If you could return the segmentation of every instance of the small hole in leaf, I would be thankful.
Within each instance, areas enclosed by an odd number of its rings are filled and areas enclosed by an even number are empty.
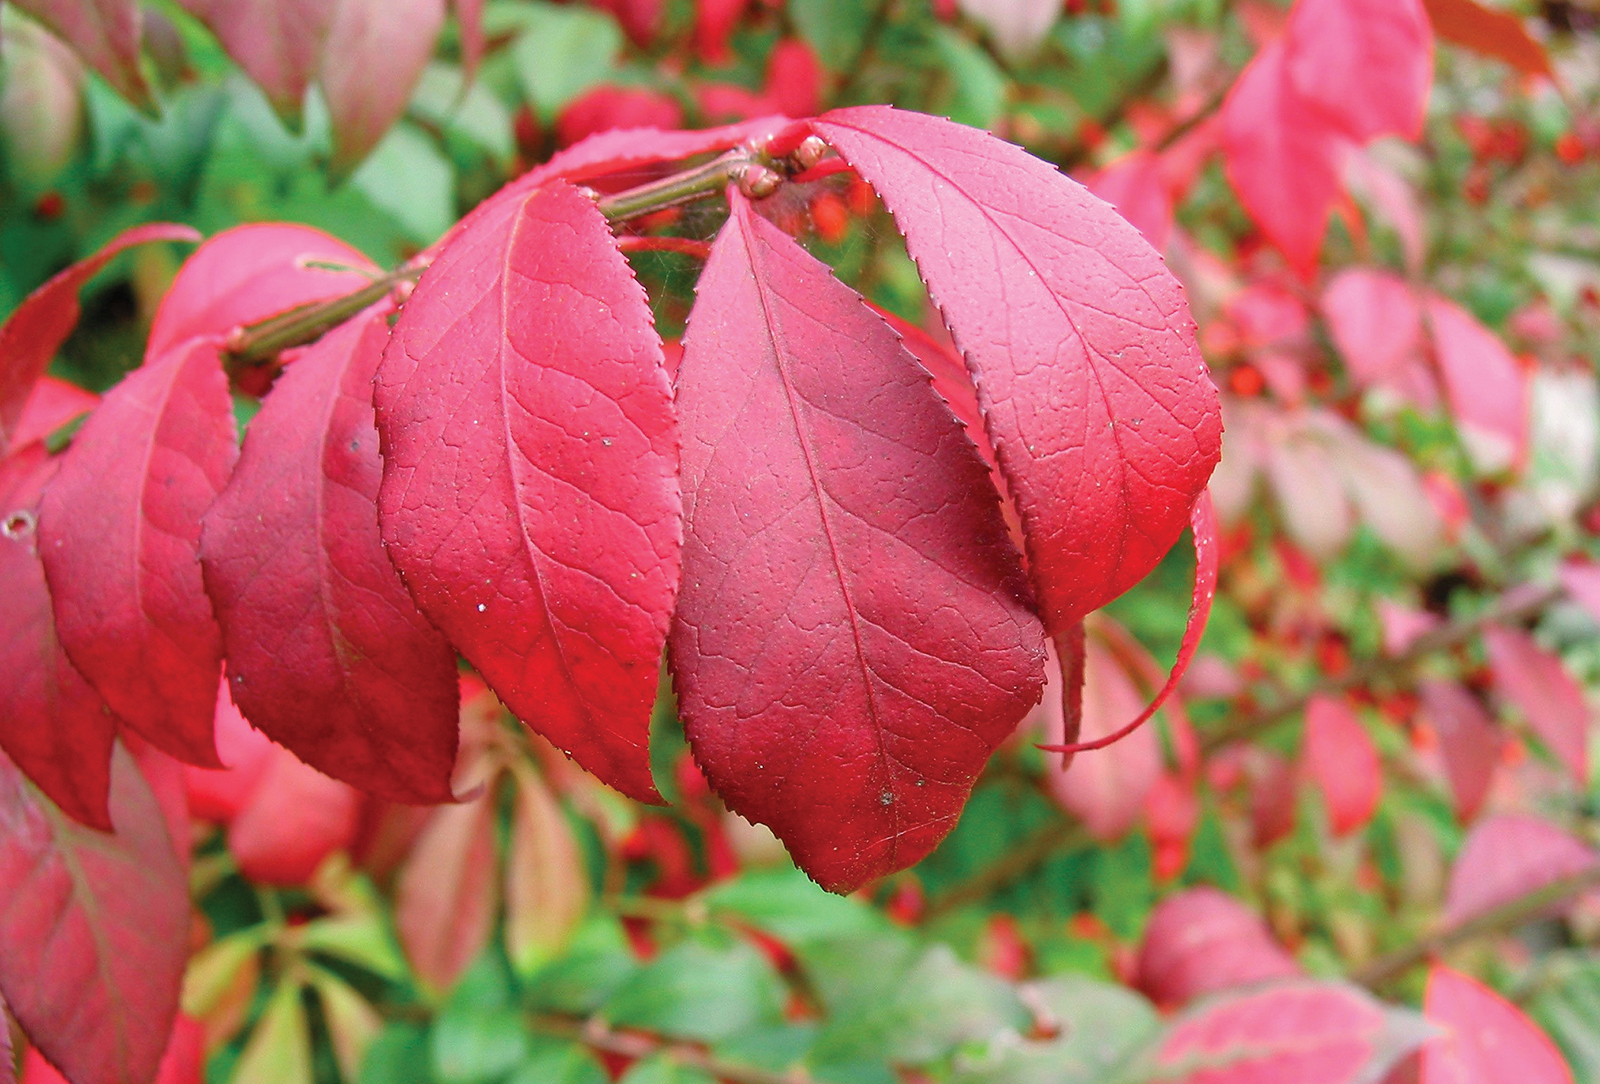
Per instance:
[[[32,535],[36,527],[36,518],[32,512],[25,510],[19,510],[8,514],[0,525],[0,533],[13,540],[21,540]]]

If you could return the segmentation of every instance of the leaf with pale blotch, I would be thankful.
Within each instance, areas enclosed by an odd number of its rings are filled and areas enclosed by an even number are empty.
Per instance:
[[[564,811],[545,783],[525,763],[513,766],[515,796],[506,862],[505,897],[505,938],[508,958],[521,973],[530,974],[559,954],[586,913],[589,899],[588,869]]]
[[[140,4],[135,0],[15,0],[17,7],[38,19],[65,41],[93,68],[127,99],[146,108],[153,108],[150,91],[140,69],[142,22]]]
[[[495,856],[495,803],[485,796],[473,801],[434,809],[399,875],[395,905],[395,922],[402,945],[420,981],[436,990],[448,990],[490,939],[499,896]]]
[[[1574,1084],[1572,1072],[1556,1046],[1520,1008],[1474,979],[1437,964],[1430,970],[1423,1008],[1427,1020],[1442,1032],[1425,1045],[1422,1052],[1420,1084]]]

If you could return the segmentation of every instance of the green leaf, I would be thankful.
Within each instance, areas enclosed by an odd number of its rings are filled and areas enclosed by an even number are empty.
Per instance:
[[[796,868],[749,871],[707,890],[701,898],[713,914],[721,913],[736,916],[796,949],[809,942],[890,929],[886,921],[876,911],[857,900],[825,892]]]
[[[715,1079],[700,1069],[682,1065],[662,1055],[655,1055],[641,1060],[633,1065],[618,1084],[716,1084]]]
[[[990,56],[969,39],[946,26],[940,25],[933,29],[933,40],[953,88],[948,107],[949,118],[965,125],[988,129],[993,127],[1004,111],[1008,87],[1008,80]]]
[[[609,78],[624,45],[622,30],[611,17],[587,7],[548,4],[540,2],[505,9],[505,14],[523,29],[511,49],[518,77],[528,100],[543,121],[553,120],[562,107],[585,91]]]
[[[516,153],[510,110],[480,81],[466,84],[461,69],[457,65],[434,62],[425,69],[410,104],[411,112],[439,128],[449,140],[469,146],[502,168],[508,168]]]
[[[481,1084],[503,1077],[526,1059],[531,1051],[531,1038],[523,1015],[512,1008],[485,1008],[468,1004],[451,1004],[435,1021],[431,1037],[432,1066],[435,1077],[443,1084]]]
[[[529,981],[527,999],[531,1006],[546,1010],[584,1015],[596,1009],[639,969],[620,924],[615,917],[597,914],[590,917],[576,932],[564,955],[544,967]]]
[[[400,225],[411,240],[422,245],[430,244],[450,228],[456,219],[454,195],[455,177],[453,165],[441,155],[434,142],[414,126],[403,122],[394,127],[350,179],[350,184]]]
[[[712,1041],[727,1038],[759,1025],[777,1022],[782,1018],[783,984],[762,955],[748,943],[738,942],[724,950],[691,940],[674,947],[632,977],[607,1001],[604,1014],[618,1026],[635,1027],[670,1035]]]
[[[607,1084],[610,1078],[601,1064],[581,1044],[553,1039],[539,1039],[533,1051],[509,1079],[508,1084]]]
[[[1547,981],[1529,1007],[1532,1016],[1560,1047],[1573,1071],[1577,1084],[1600,1084],[1600,958],[1590,955],[1564,954],[1551,960],[1547,970]]]
[[[323,968],[313,965],[310,969],[310,981],[318,996],[326,1029],[343,1080],[357,1082],[368,1051],[383,1029],[383,1019],[372,1005],[339,976]]]
[[[404,981],[409,972],[405,959],[382,917],[374,914],[368,915],[320,918],[297,928],[295,933],[298,943],[303,949],[327,954],[395,982]]]
[[[309,1027],[298,982],[284,982],[276,989],[251,1034],[231,1078],[232,1084],[313,1084],[313,1074]]]
[[[358,1084],[429,1084],[431,1077],[428,1070],[430,1060],[427,1030],[420,1025],[397,1021],[389,1024],[372,1043],[364,1057]]]
[[[1048,1011],[1060,1028],[1057,1037],[1047,1040],[1026,1040],[1013,1033],[991,1043],[984,1054],[962,1062],[955,1077],[956,1084],[1102,1084],[1116,1078],[1116,1071],[1152,1040],[1159,1028],[1159,1018],[1147,1001],[1129,989],[1076,976],[1062,976],[1027,986],[1029,1004]]]
[[[789,0],[787,10],[801,36],[810,44],[821,62],[832,71],[842,71],[859,60],[874,5],[857,0]]]

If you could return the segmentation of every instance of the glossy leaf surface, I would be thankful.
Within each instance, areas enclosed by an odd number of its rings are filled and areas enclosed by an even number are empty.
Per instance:
[[[382,471],[371,403],[371,383],[389,335],[385,314],[378,311],[344,325],[298,356],[276,382],[249,429],[238,467],[205,518],[201,549],[206,585],[220,620],[232,698],[254,725],[314,767],[380,797],[418,803],[449,801],[458,730],[456,653],[414,604],[381,546],[376,506]]]
[[[1143,237],[1113,210],[1044,163],[986,134],[926,115],[870,106],[831,112],[811,124],[876,190],[890,209],[973,374],[988,430],[1022,519],[1030,571],[1048,632],[1059,632],[1142,579],[1178,538],[1220,455],[1220,410],[1193,337],[1193,325],[1181,287]]]
[[[732,809],[772,827],[807,872],[827,889],[846,890],[917,860],[949,831],[983,762],[1041,693],[1042,641],[983,461],[890,328],[821,265],[740,200],[701,277],[677,383],[684,439],[685,585],[673,628],[671,659],[686,729],[699,764]]]
[[[656,799],[647,756],[648,726],[663,643],[677,585],[681,534],[676,441],[670,392],[646,301],[593,203],[559,181],[477,220],[445,247],[403,310],[378,373],[376,399],[385,466],[379,505],[387,549],[419,605],[517,716],[609,783],[637,799]]]
[[[142,366],[109,391],[76,438],[44,495],[39,522],[40,545],[61,642],[73,661],[124,722],[157,747],[187,763],[217,767],[212,725],[221,657],[221,636],[203,587],[199,559],[200,519],[227,480],[238,453],[232,403],[215,342],[198,340]]]

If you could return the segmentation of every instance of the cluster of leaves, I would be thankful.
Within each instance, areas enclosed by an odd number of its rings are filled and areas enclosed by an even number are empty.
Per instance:
[[[210,3],[34,0],[4,9],[0,293],[0,568],[12,614],[0,638],[0,978],[25,1084],[252,1081],[1137,1082],[1577,1082],[1600,1079],[1590,750],[1600,584],[1591,556],[1600,452],[1600,273],[1592,235],[1597,47],[1554,8],[1541,20],[1467,0],[780,2]],[[1192,521],[1195,559],[1168,550]]]

